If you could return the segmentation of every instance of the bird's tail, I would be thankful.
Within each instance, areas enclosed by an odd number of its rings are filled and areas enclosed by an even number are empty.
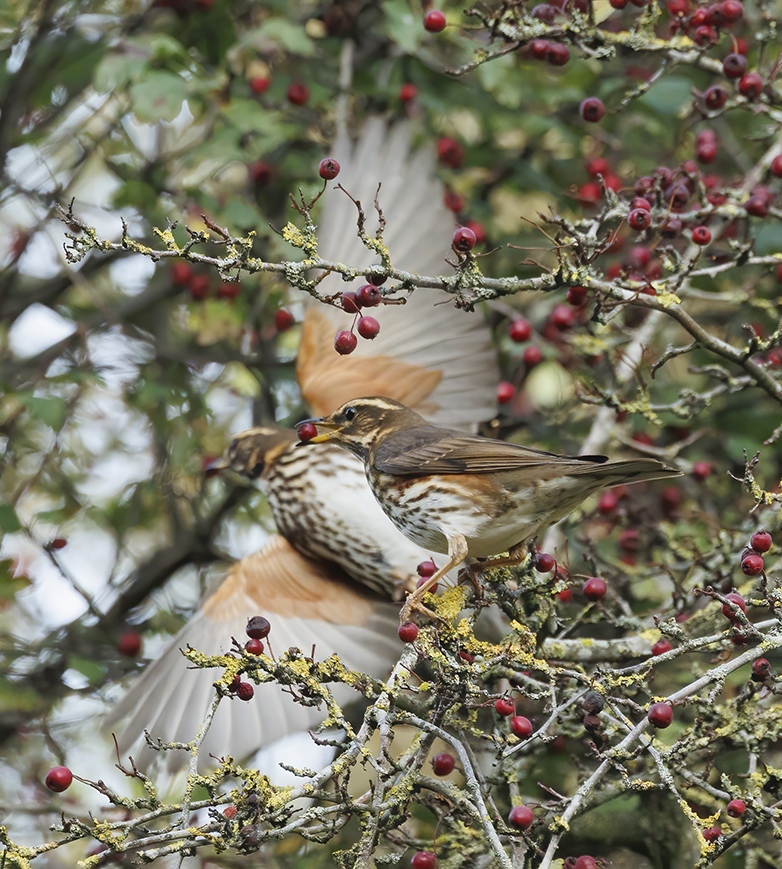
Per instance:
[[[590,473],[601,480],[602,485],[607,487],[636,482],[673,478],[682,475],[682,471],[657,460],[653,459],[642,458],[616,461],[606,463],[597,468],[590,469]]]

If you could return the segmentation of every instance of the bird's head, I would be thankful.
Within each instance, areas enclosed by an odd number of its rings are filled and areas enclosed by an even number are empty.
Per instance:
[[[256,427],[237,434],[233,439],[222,457],[211,463],[207,470],[213,471],[222,470],[230,470],[250,480],[258,479],[279,454],[290,448],[297,440],[296,431],[273,427]]]
[[[296,426],[303,444],[333,443],[342,447],[362,459],[366,457],[371,449],[385,437],[408,425],[420,425],[425,421],[414,411],[395,400],[384,397],[357,398],[344,404],[333,413],[326,417],[302,421]],[[316,432],[312,435],[313,426]]]

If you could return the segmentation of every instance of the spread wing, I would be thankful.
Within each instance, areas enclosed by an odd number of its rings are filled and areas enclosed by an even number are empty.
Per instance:
[[[193,739],[216,693],[212,683],[222,674],[217,670],[194,670],[179,650],[189,644],[207,655],[230,651],[232,636],[244,643],[247,618],[264,614],[273,626],[269,638],[277,655],[296,645],[308,655],[314,643],[316,657],[323,659],[336,652],[347,668],[385,679],[399,656],[398,608],[351,583],[335,566],[300,556],[282,537],[275,537],[264,549],[234,564],[221,585],[131,688],[107,721],[108,726],[127,719],[118,740],[122,757],[130,753],[141,767],[148,766],[157,755],[142,740],[145,728],[155,740],[188,742]],[[326,716],[325,708],[298,705],[278,684],[255,685],[255,696],[248,702],[227,698],[222,700],[200,756],[204,767],[210,763],[209,755],[243,758],[289,734],[316,727]],[[343,704],[359,697],[350,687],[334,686],[336,700]],[[181,752],[171,752],[166,759],[170,768],[180,767],[187,761]]]
[[[297,367],[298,384],[314,415],[325,416],[350,399],[385,394],[413,408],[431,422],[470,431],[496,413],[495,388],[499,378],[495,350],[482,314],[455,309],[453,297],[437,289],[417,289],[404,305],[382,305],[366,311],[380,322],[380,332],[374,340],[361,340],[351,356],[339,356],[333,348],[335,332],[352,326],[354,315],[315,302],[306,310]],[[372,236],[378,223],[373,204],[380,183],[378,198],[386,224],[383,238],[395,267],[409,272],[433,276],[452,272],[444,258],[453,256],[450,247],[455,221],[443,204],[444,189],[434,172],[436,158],[432,145],[414,150],[410,123],[390,127],[377,117],[366,124],[356,146],[341,136],[331,151],[341,164],[340,184],[361,202],[367,218],[367,230]],[[357,208],[341,190],[328,189],[318,224],[319,252],[328,261],[371,266],[380,260],[363,246],[356,233]],[[338,275],[329,275],[319,286],[327,294],[357,289],[365,280],[344,283]]]

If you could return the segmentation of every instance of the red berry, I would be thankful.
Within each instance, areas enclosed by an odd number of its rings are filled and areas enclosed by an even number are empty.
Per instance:
[[[552,24],[557,14],[557,9],[553,4],[547,3],[544,3],[534,6],[530,14],[530,16],[547,24]]]
[[[537,553],[535,561],[535,568],[538,572],[547,573],[551,571],[557,566],[554,557],[548,553]]]
[[[468,229],[472,230],[476,238],[476,243],[481,244],[486,240],[486,232],[483,224],[477,221],[471,220],[465,225]]]
[[[173,284],[177,286],[184,286],[188,285],[192,272],[190,265],[184,262],[179,262],[172,265],[170,273]]]
[[[377,285],[371,284],[364,284],[356,292],[356,300],[359,307],[374,307],[378,305],[382,298],[382,294]]]
[[[241,287],[240,283],[222,282],[218,285],[217,292],[218,297],[230,300],[236,298],[241,291]]]
[[[270,77],[256,77],[250,80],[250,88],[253,93],[257,94],[261,94],[267,91],[270,84]]]
[[[693,463],[692,474],[697,480],[703,481],[711,475],[711,464],[706,461],[701,461]]]
[[[463,146],[453,138],[449,137],[441,137],[437,143],[438,159],[444,164],[454,169],[459,169],[463,162],[465,154]]]
[[[760,658],[753,661],[751,679],[756,682],[762,682],[771,676],[772,672],[770,662],[764,658]]]
[[[630,210],[642,209],[647,211],[651,211],[651,204],[646,198],[642,197],[634,197],[631,201],[630,206]]]
[[[534,728],[530,720],[524,716],[516,715],[511,718],[510,725],[512,733],[521,738],[528,738],[532,733]]]
[[[193,299],[198,300],[202,300],[207,297],[209,290],[209,279],[208,275],[202,274],[192,274],[188,282],[188,289]]]
[[[465,198],[460,194],[450,190],[448,190],[444,195],[444,204],[447,209],[455,213],[461,212],[465,206]]]
[[[591,577],[583,583],[582,591],[586,598],[591,601],[599,601],[604,598],[607,590],[607,584],[605,580],[599,577]]]
[[[455,758],[449,753],[444,752],[437,755],[432,759],[432,766],[434,774],[438,776],[445,776],[450,774],[455,768]]]
[[[534,59],[544,60],[547,55],[549,47],[549,43],[547,40],[539,39],[535,39],[530,42],[529,47],[530,53]]]
[[[776,177],[782,177],[782,155],[777,155],[773,160],[770,165],[770,170],[772,174]]]
[[[309,89],[302,83],[294,82],[289,85],[287,92],[287,98],[289,102],[295,105],[305,105],[309,99]]]
[[[254,695],[254,688],[251,683],[247,682],[241,681],[237,687],[236,694],[240,700],[247,701],[251,700]]]
[[[361,316],[357,323],[357,330],[360,336],[366,339],[374,339],[380,331],[380,324],[376,319],[370,316]]]
[[[352,331],[343,330],[337,333],[334,344],[336,351],[341,355],[350,355],[356,348],[358,340]]]
[[[420,588],[426,584],[431,577],[421,577],[417,582],[416,587]],[[428,592],[434,594],[438,591],[438,583],[436,583],[428,588]]]
[[[564,331],[572,327],[575,321],[575,315],[571,306],[564,304],[556,304],[550,315],[549,321],[560,331]]]
[[[526,830],[532,825],[534,818],[532,810],[528,806],[518,805],[512,808],[509,814],[508,821],[510,824],[522,830]]]
[[[308,422],[297,425],[297,431],[300,441],[305,442],[309,441],[317,435],[317,429],[315,425]]]
[[[419,576],[423,578],[429,578],[436,573],[437,569],[433,560],[429,559],[418,564],[416,570]]]
[[[720,86],[715,85],[708,88],[704,94],[704,101],[707,107],[712,110],[716,110],[720,109],[725,105],[727,98],[727,92]]]
[[[724,74],[729,78],[740,78],[745,74],[747,66],[747,61],[744,55],[736,53],[730,53],[724,58],[722,63]]]
[[[475,659],[475,655],[472,654],[465,650],[460,650],[458,654],[460,659],[464,660],[465,662],[469,664],[473,663]]]
[[[222,813],[226,818],[231,819],[236,816],[238,809],[233,805],[229,805],[224,809]]]
[[[592,160],[586,165],[587,172],[593,176],[603,175],[604,177],[610,170],[610,165],[605,158],[600,157]]]
[[[117,649],[120,654],[127,657],[135,657],[140,653],[142,645],[142,640],[140,634],[136,631],[128,631],[121,635],[118,641]]]
[[[542,352],[538,347],[530,346],[524,349],[522,356],[522,360],[529,371],[530,370],[538,365],[542,359]]]
[[[249,619],[245,631],[248,637],[252,639],[264,639],[269,635],[271,628],[270,622],[265,618],[261,616],[254,616]]]
[[[736,605],[742,612],[746,613],[746,604],[742,596],[735,592],[733,592],[726,595],[726,600]],[[729,604],[725,603],[722,607],[722,613],[732,622],[736,623],[738,620],[733,610]]]
[[[597,122],[601,120],[605,113],[605,107],[602,101],[598,98],[594,97],[590,97],[582,101],[580,105],[580,112],[583,119],[589,122]]]
[[[259,160],[249,165],[248,170],[253,182],[258,186],[264,186],[270,183],[274,175],[274,170],[272,166],[263,160]]]
[[[412,869],[435,869],[437,863],[435,854],[433,852],[425,851],[419,851],[411,858],[411,865]]]
[[[773,542],[770,534],[763,530],[761,530],[753,533],[750,539],[750,545],[756,552],[763,553],[769,551]]]
[[[710,141],[698,145],[696,149],[696,156],[699,161],[706,164],[712,163],[717,158],[718,148],[716,142]]]
[[[568,289],[566,297],[568,303],[575,307],[579,307],[584,304],[587,294],[586,288],[578,286],[573,286]]]
[[[743,15],[743,4],[738,0],[723,0],[723,2],[719,4],[721,14],[724,20],[728,24],[732,24],[739,20]]]
[[[506,697],[501,697],[495,701],[494,707],[498,715],[505,717],[514,715],[515,711],[515,703],[512,698]]]
[[[557,66],[563,66],[570,60],[570,53],[568,47],[560,42],[549,43],[546,53],[546,59],[548,63]]]
[[[417,90],[416,86],[410,83],[405,83],[400,87],[399,97],[401,101],[406,103],[412,101],[417,94]]]
[[[618,503],[619,497],[614,491],[606,491],[601,494],[598,503],[598,511],[606,515],[612,512],[616,509]]]
[[[652,655],[655,656],[661,655],[669,651],[673,648],[671,643],[667,639],[663,638],[655,643],[652,648]]]
[[[424,17],[424,27],[427,31],[435,33],[444,30],[446,26],[446,19],[444,14],[439,10],[434,9],[428,11]]]
[[[673,708],[667,703],[659,702],[653,704],[650,708],[647,717],[651,724],[658,729],[667,728],[673,722]]]
[[[602,189],[599,183],[595,182],[587,182],[580,187],[577,197],[578,202],[585,207],[591,207],[597,204],[600,200],[602,196]]]
[[[761,556],[756,553],[749,553],[741,559],[741,568],[745,575],[750,576],[758,576],[764,571],[764,562]]]
[[[73,774],[66,766],[55,766],[48,771],[45,778],[45,785],[52,791],[58,793],[65,791],[70,785],[73,779]]]
[[[318,172],[321,178],[325,180],[333,180],[340,173],[340,165],[337,161],[330,157],[320,160]]]
[[[575,860],[572,869],[599,869],[598,864],[594,857],[587,855],[582,855]]]
[[[706,830],[704,830],[702,834],[704,839],[708,842],[712,842],[718,839],[721,835],[721,827],[713,827]]]
[[[697,45],[704,46],[711,44],[717,41],[718,36],[716,30],[710,26],[706,25],[702,25],[696,28],[692,38]]]
[[[747,73],[740,79],[738,87],[740,93],[748,99],[755,99],[761,95],[763,88],[763,82],[760,76],[756,73]]]
[[[361,307],[356,293],[351,291],[342,292],[340,298],[343,309],[349,313],[357,313]]]
[[[295,318],[290,312],[284,309],[280,309],[275,312],[275,326],[278,332],[282,332],[291,328],[295,323]]]
[[[768,214],[768,198],[754,192],[745,202],[744,207],[748,214],[759,217],[766,217]]]
[[[264,645],[262,641],[258,639],[250,639],[244,644],[245,651],[249,654],[258,656],[264,653]]]
[[[418,626],[413,623],[409,622],[399,626],[398,631],[398,635],[401,640],[406,643],[411,643],[416,640],[419,631]]]
[[[738,818],[745,813],[746,806],[743,800],[739,799],[732,799],[727,806],[727,812],[730,817]]]
[[[708,245],[712,238],[710,230],[705,226],[696,226],[692,231],[692,241],[696,244],[701,246]]]
[[[635,209],[629,213],[628,222],[631,228],[636,231],[642,231],[649,228],[651,224],[651,217],[648,211],[644,209]]]
[[[532,328],[529,322],[523,318],[518,318],[511,323],[509,329],[509,336],[514,342],[521,343],[526,342],[530,337],[532,333]]]
[[[476,237],[474,232],[465,226],[461,226],[454,232],[452,240],[452,247],[461,252],[468,252],[476,245]]]
[[[516,390],[512,383],[505,381],[501,381],[497,386],[497,402],[500,404],[505,404],[511,401],[516,394]]]
[[[67,539],[59,537],[52,540],[50,545],[53,550],[58,550],[64,548],[67,544]],[[770,536],[769,539],[770,542]]]

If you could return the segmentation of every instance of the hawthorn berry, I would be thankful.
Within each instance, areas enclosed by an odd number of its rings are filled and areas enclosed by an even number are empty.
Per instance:
[[[432,559],[429,559],[418,564],[416,570],[419,576],[425,579],[431,577],[437,570],[436,566]]]
[[[557,9],[554,5],[547,3],[535,5],[530,14],[530,16],[547,24],[552,24],[557,14]]]
[[[773,542],[770,534],[764,530],[760,530],[753,533],[750,539],[750,545],[756,552],[763,553],[769,551]]]
[[[509,336],[514,342],[521,343],[526,342],[530,337],[532,333],[532,328],[529,322],[523,318],[519,318],[511,322],[509,329]]]
[[[352,291],[341,292],[340,300],[343,309],[349,313],[357,314],[361,306],[356,293]]]
[[[587,599],[594,602],[602,600],[605,596],[607,589],[607,584],[605,580],[599,577],[591,577],[584,582],[582,588],[582,592]]]
[[[185,262],[180,262],[172,265],[170,272],[172,283],[177,286],[187,286],[189,282],[192,272],[190,265]]]
[[[359,307],[375,307],[381,302],[382,295],[378,287],[373,284],[364,284],[356,292],[356,299]]]
[[[557,566],[554,557],[550,554],[541,552],[536,555],[534,567],[536,571],[543,573],[547,573],[551,571]]]
[[[245,651],[249,654],[257,656],[263,654],[265,648],[263,642],[258,639],[250,639],[244,644]]]
[[[45,784],[48,789],[54,792],[59,793],[65,791],[71,784],[73,779],[73,775],[69,768],[62,766],[55,766],[48,771],[45,777]]]
[[[680,219],[673,217],[669,217],[661,227],[661,233],[664,238],[673,238],[679,235],[682,229],[682,223]]]
[[[579,189],[577,197],[577,201],[584,207],[591,207],[597,204],[600,200],[602,196],[602,190],[601,186],[597,181],[584,183]]]
[[[123,633],[120,637],[117,644],[117,649],[120,654],[126,657],[135,657],[139,655],[142,647],[142,640],[140,634],[134,630]]]
[[[748,99],[755,99],[761,95],[763,88],[763,82],[759,74],[754,73],[748,73],[741,77],[738,86],[739,92]]]
[[[746,806],[743,800],[739,799],[732,799],[727,805],[727,813],[730,817],[737,818],[744,814],[746,810]]]
[[[600,513],[607,514],[612,513],[616,508],[618,503],[619,497],[614,491],[606,491],[601,494],[598,503],[598,510]]]
[[[475,655],[465,650],[460,650],[458,654],[459,658],[469,664],[473,663],[475,659]]]
[[[419,630],[417,625],[411,622],[408,622],[401,625],[398,629],[398,635],[401,640],[406,643],[411,643],[415,641],[418,635]]]
[[[452,247],[459,252],[468,252],[476,245],[476,236],[474,232],[466,226],[461,226],[454,232],[452,240]]]
[[[510,402],[516,394],[516,389],[513,384],[507,381],[501,381],[497,386],[496,394],[497,402],[500,404],[505,404]]]
[[[671,643],[665,638],[660,638],[652,647],[651,651],[653,656],[658,656],[663,654],[669,651],[673,648]]]
[[[721,827],[713,827],[703,831],[702,834],[703,838],[708,842],[712,842],[718,839],[721,835]]]
[[[745,202],[744,207],[748,214],[753,216],[765,218],[768,214],[769,201],[767,197],[757,193],[753,193]]]
[[[742,18],[743,14],[743,4],[738,0],[724,0],[719,5],[721,16],[726,24],[732,24]]]
[[[554,42],[548,44],[546,55],[547,62],[556,66],[563,66],[570,60],[570,53],[568,47],[561,43]]]
[[[264,639],[269,635],[271,628],[270,622],[265,618],[261,616],[253,616],[248,621],[245,633],[252,639]]]
[[[605,113],[605,107],[602,101],[596,97],[589,97],[582,101],[580,105],[580,113],[583,119],[588,122],[597,122],[601,120]]]
[[[437,33],[445,29],[446,25],[446,19],[444,14],[441,10],[432,9],[427,12],[424,17],[424,28],[429,32]]]
[[[248,170],[251,178],[257,186],[264,186],[270,183],[274,176],[274,168],[268,163],[262,160],[258,160],[248,166]]]
[[[321,160],[319,164],[318,172],[321,178],[325,180],[332,180],[337,177],[340,171],[340,164],[330,156]]]
[[[514,715],[515,711],[515,703],[511,697],[502,697],[495,700],[494,708],[498,715],[505,717]]]
[[[712,110],[717,110],[722,108],[725,104],[727,100],[727,92],[721,87],[717,85],[709,87],[704,94],[704,101],[707,107]]]
[[[437,143],[438,159],[445,165],[455,169],[459,169],[463,162],[465,154],[463,146],[453,138],[449,137],[441,137]]]
[[[696,157],[700,162],[708,164],[713,162],[717,158],[718,148],[716,140],[712,138],[706,140],[696,141]]]
[[[341,355],[350,355],[356,348],[358,341],[353,331],[343,330],[338,332],[335,338],[334,345],[337,352]]]
[[[417,87],[411,83],[405,83],[400,87],[399,96],[400,100],[405,103],[412,101],[417,95]]]
[[[198,301],[204,300],[207,296],[209,291],[209,279],[208,275],[202,274],[192,274],[188,281],[188,289],[192,298]]]
[[[599,869],[598,864],[595,858],[589,855],[582,855],[575,860],[572,869]]]
[[[575,321],[575,315],[571,306],[561,303],[554,306],[549,318],[550,323],[554,325],[559,331],[564,331],[572,327]]]
[[[425,851],[416,852],[411,859],[411,864],[412,869],[436,869],[436,856],[433,852]]]
[[[241,291],[241,286],[239,283],[229,282],[221,282],[217,288],[217,293],[218,297],[231,300],[237,297]]]
[[[772,174],[776,177],[782,177],[782,155],[777,155],[773,160],[770,165],[770,170]]]
[[[692,241],[696,244],[702,246],[708,245],[711,241],[712,236],[710,230],[705,226],[696,226],[692,231]]]
[[[308,102],[310,94],[307,86],[299,82],[292,82],[289,86],[287,92],[287,98],[289,102],[295,105],[303,105]]]
[[[529,44],[530,55],[531,54],[533,58],[540,60],[546,59],[549,47],[549,41],[542,39],[534,39]]]
[[[736,53],[730,53],[722,60],[723,71],[727,78],[740,78],[745,74],[747,66],[747,60],[744,55]]]
[[[651,217],[649,212],[644,209],[634,209],[629,214],[628,219],[628,223],[631,228],[636,231],[642,231],[648,229],[651,224]]]
[[[700,461],[693,464],[692,473],[693,477],[700,481],[707,479],[710,475],[712,470],[711,465],[708,461]]]
[[[57,537],[52,540],[50,544],[52,550],[59,550],[63,548],[67,545],[67,540],[61,537]],[[769,535],[769,541],[771,540]]]
[[[236,696],[241,700],[246,702],[252,699],[254,695],[254,688],[252,684],[248,682],[241,681],[238,686],[236,692]]]
[[[512,733],[517,736],[524,739],[528,738],[532,733],[534,729],[531,721],[524,716],[518,715],[514,715],[510,721],[510,728]]]
[[[741,558],[741,568],[745,575],[750,576],[758,576],[764,571],[764,562],[762,558],[758,553],[750,552]]]
[[[476,243],[481,244],[486,240],[486,232],[482,222],[471,220],[465,225],[468,229],[472,230],[476,238]]]
[[[726,600],[738,607],[742,612],[746,613],[746,604],[742,596],[735,592],[725,595]],[[732,607],[728,603],[722,604],[722,613],[732,622],[737,623],[738,619]]]
[[[587,294],[586,288],[579,286],[573,286],[568,289],[566,297],[568,303],[575,307],[579,307],[584,304]]]
[[[315,425],[309,422],[305,422],[297,426],[297,431],[300,441],[305,442],[309,441],[317,435],[317,429]]]
[[[455,758],[449,753],[445,752],[437,755],[432,759],[432,766],[434,774],[438,776],[447,776],[455,769]]]
[[[455,191],[447,190],[444,195],[443,201],[446,208],[455,213],[461,212],[465,206],[465,197]]]
[[[647,717],[651,724],[658,729],[663,729],[669,727],[673,720],[673,708],[667,703],[660,702],[652,704],[650,708]]]
[[[371,340],[376,337],[380,330],[380,324],[374,317],[368,316],[363,316],[359,318],[356,328],[361,337]]]
[[[261,94],[267,91],[271,81],[269,77],[256,77],[251,79],[249,83],[252,93],[257,94]]]
[[[617,10],[621,10],[625,8],[627,4],[628,0],[609,0],[610,4],[613,8]]]
[[[762,682],[769,678],[772,673],[770,662],[764,658],[758,658],[753,662],[751,676],[752,681],[758,682]]]
[[[295,323],[295,318],[290,312],[284,309],[280,309],[275,312],[275,326],[278,332],[283,332],[291,328]]]
[[[520,805],[512,807],[508,817],[508,822],[512,825],[522,830],[528,829],[532,824],[534,820],[534,815],[532,811],[528,806]]]
[[[701,25],[695,29],[692,39],[697,45],[704,46],[711,44],[717,41],[718,36],[716,31],[713,27],[706,25]]]
[[[522,360],[529,371],[530,370],[538,365],[542,359],[542,352],[538,347],[530,346],[524,349],[522,356]]]

